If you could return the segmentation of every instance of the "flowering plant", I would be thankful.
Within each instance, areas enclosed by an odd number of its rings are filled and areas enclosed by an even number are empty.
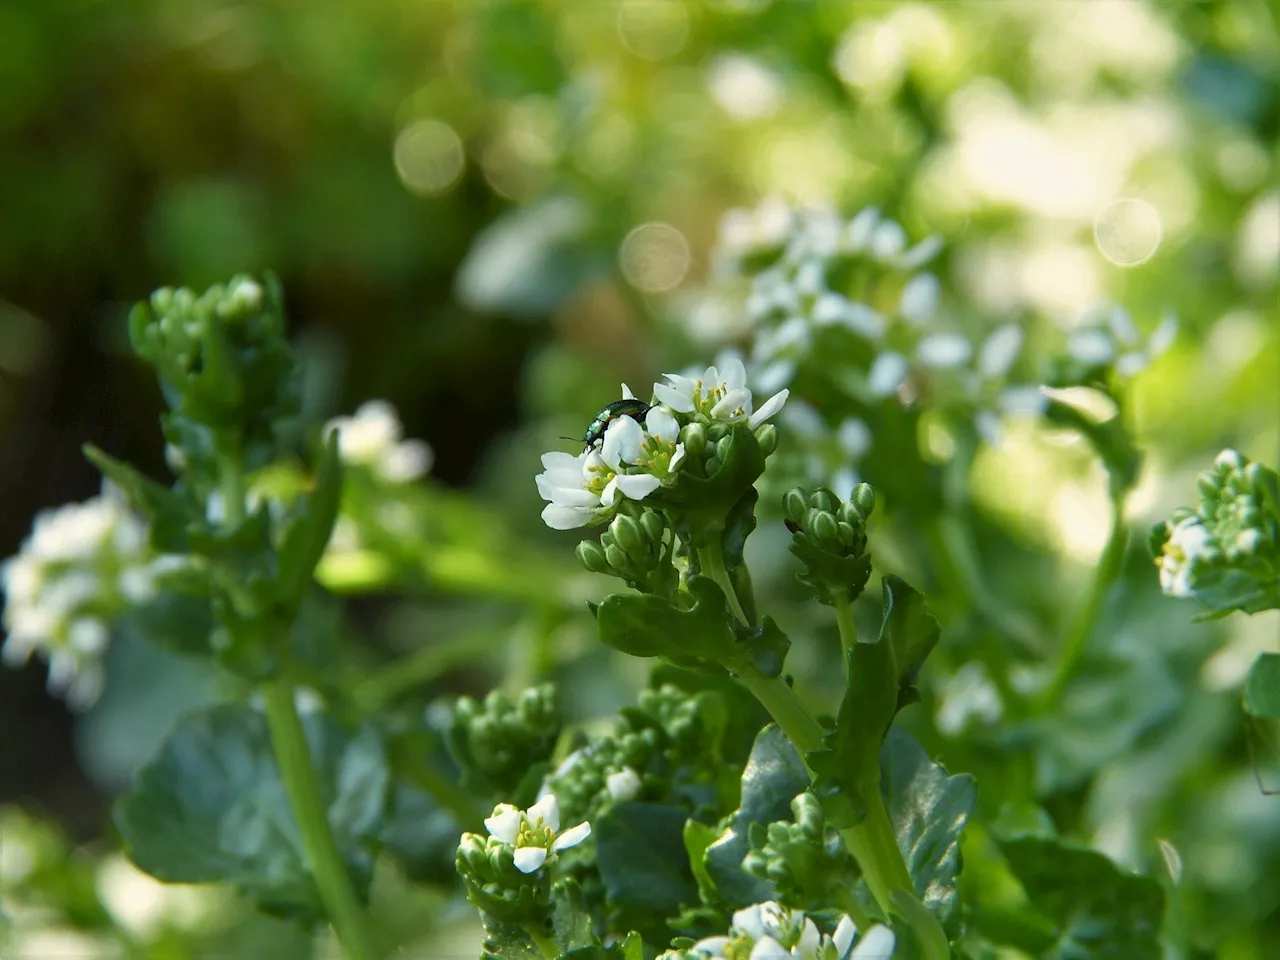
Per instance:
[[[107,478],[101,497],[40,516],[20,553],[3,565],[7,663],[48,660],[50,690],[84,710],[110,685],[103,657],[123,630],[217,669],[226,695],[181,719],[115,806],[115,823],[132,864],[164,883],[230,885],[261,911],[332,933],[353,960],[384,958],[398,945],[372,921],[379,865],[468,901],[479,917],[484,960],[868,960],[997,956],[1157,957],[1176,930],[1177,851],[1167,846],[1163,878],[1129,869],[1055,823],[1047,799],[1093,775],[1101,763],[1062,734],[1080,696],[1091,709],[1098,627],[1127,555],[1126,503],[1143,463],[1126,416],[1128,383],[1168,345],[1168,325],[1143,340],[1122,310],[1091,319],[1035,365],[1024,362],[1022,329],[1007,323],[973,338],[941,325],[942,285],[923,269],[940,244],[907,245],[905,230],[872,210],[849,219],[772,205],[730,215],[710,299],[740,296],[757,329],[712,365],[664,375],[642,399],[627,386],[593,418],[580,452],[547,451],[534,481],[545,527],[582,536],[574,554],[517,535],[473,503],[430,483],[431,448],[404,435],[393,407],[377,400],[325,423],[311,423],[301,401],[303,366],[285,338],[281,292],[272,279],[240,277],[204,292],[161,289],[131,316],[134,351],[155,368],[168,409],[160,420],[174,481],[167,485],[91,446],[85,452]],[[1077,437],[1107,473],[1113,523],[1091,580],[1050,657],[1038,624],[984,581],[960,485],[983,448],[1000,449],[1011,416]],[[1280,498],[1275,471],[1226,450],[1200,482],[1201,506],[1177,511],[1151,535],[1160,587],[1220,615],[1280,607]],[[652,665],[641,691],[606,724],[583,724],[572,684],[529,684],[427,704],[414,694],[452,665],[506,646],[535,651],[526,677],[540,680],[551,638],[568,623],[585,624],[605,648]],[[342,596],[422,583],[463,596],[485,592],[529,614],[425,647],[420,655],[370,671],[366,652],[339,637]],[[1268,652],[1248,672],[1244,708],[1258,722],[1280,719],[1280,659]],[[1007,781],[988,809],[973,775],[949,772],[937,753]],[[927,552],[913,562],[892,525],[901,523],[904,501]],[[952,446],[948,458],[925,457],[911,438],[933,424]],[[1110,416],[1097,416],[1079,392],[1110,403]],[[878,571],[879,613],[863,598]]]

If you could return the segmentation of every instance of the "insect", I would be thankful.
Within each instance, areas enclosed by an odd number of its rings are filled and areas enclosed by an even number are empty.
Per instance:
[[[635,398],[624,398],[610,403],[598,412],[595,416],[581,440],[589,449],[602,439],[610,423],[622,416],[630,417],[638,422],[642,421],[651,408],[650,404]],[[577,438],[563,437],[561,439],[573,440]]]

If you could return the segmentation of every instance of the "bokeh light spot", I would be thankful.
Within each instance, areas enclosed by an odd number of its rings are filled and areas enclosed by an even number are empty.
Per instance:
[[[435,195],[446,191],[458,181],[464,165],[463,147],[459,136],[448,124],[436,119],[422,119],[409,124],[397,136],[394,147],[394,159],[397,171],[404,184],[413,192],[424,195]]]
[[[675,0],[626,0],[618,7],[617,30],[624,46],[634,54],[646,60],[656,61],[672,56],[680,50],[686,41],[689,30],[688,14],[682,3]]]
[[[684,279],[690,265],[691,253],[687,240],[679,230],[669,224],[658,222],[651,222],[636,227],[624,238],[619,251],[620,269],[627,280],[638,289],[648,292],[660,292],[672,289]]]
[[[1148,260],[1157,250],[1162,240],[1163,228],[1159,213],[1149,202],[1136,198],[1124,198],[1112,202],[1097,217],[1094,227],[1095,239],[1099,250],[1109,261],[1122,266],[1135,266]]]

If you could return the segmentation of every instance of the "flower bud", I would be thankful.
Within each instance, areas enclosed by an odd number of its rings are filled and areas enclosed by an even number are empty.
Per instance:
[[[715,456],[722,462],[727,460],[730,449],[732,445],[732,438],[726,435],[716,442],[716,447]]]
[[[759,427],[755,432],[755,437],[763,455],[768,457],[776,450],[778,441],[778,432],[776,426],[771,423],[767,423]]]
[[[853,545],[857,535],[855,528],[845,521],[841,520],[837,523],[839,542],[846,547]]]
[[[614,543],[610,543],[605,549],[605,554],[608,564],[614,571],[619,572],[625,571],[629,569],[631,565],[630,559],[620,546]]]
[[[646,547],[644,539],[639,523],[630,516],[618,515],[610,525],[610,531],[617,544],[628,554],[632,557],[638,559],[642,558],[646,552]]]
[[[722,438],[728,435],[730,429],[729,425],[722,421],[716,420],[711,423],[708,428],[708,438],[710,442],[717,443]]]
[[[588,571],[595,573],[604,573],[608,571],[608,562],[605,555],[605,550],[597,541],[585,540],[579,543],[575,552],[579,560]]]
[[[700,458],[708,444],[708,438],[705,426],[699,423],[688,424],[681,432],[680,439],[684,444],[687,455],[693,458]]]
[[[839,533],[837,522],[831,513],[824,511],[814,511],[815,518],[811,527],[807,528],[818,539],[826,543],[834,544],[838,541]]]
[[[722,461],[717,457],[713,456],[705,462],[705,469],[708,477],[715,475],[720,469],[722,465]]]
[[[790,521],[798,524],[803,521],[808,510],[803,488],[795,487],[786,492],[783,499],[783,508],[784,516]]]
[[[652,510],[645,510],[641,517],[641,527],[645,535],[652,544],[661,543],[665,531],[665,522],[659,514]]]
[[[864,482],[857,485],[853,492],[852,499],[860,514],[864,520],[869,518],[874,509],[876,502],[875,492],[871,485]]]
[[[839,500],[835,496],[833,492],[828,489],[823,487],[818,487],[810,494],[809,501],[812,506],[817,509],[829,513],[833,513],[839,508]]]

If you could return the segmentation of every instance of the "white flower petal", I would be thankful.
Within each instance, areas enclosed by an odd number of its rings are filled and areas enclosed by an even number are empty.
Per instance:
[[[868,374],[868,387],[875,396],[886,397],[896,392],[905,380],[909,367],[906,357],[894,351],[887,351],[878,355]]]
[[[606,787],[611,799],[617,802],[632,800],[639,793],[642,783],[637,773],[629,767],[625,767],[621,770],[610,774],[606,778]]]
[[[877,924],[865,933],[850,956],[849,960],[889,960],[893,953],[896,943],[896,939],[892,930],[883,925]]]
[[[916,353],[921,362],[936,369],[949,369],[961,366],[966,363],[972,354],[972,345],[966,337],[956,333],[938,333],[926,337],[918,343]]]
[[[765,936],[756,942],[749,956],[749,960],[791,960],[791,953],[770,936]]]
[[[548,850],[538,847],[522,847],[515,850],[513,859],[516,869],[525,874],[529,874],[538,870],[547,859]]]
[[[1105,314],[1106,321],[1110,327],[1117,341],[1127,346],[1135,346],[1139,341],[1140,335],[1129,311],[1124,307],[1117,305]]]
[[[904,229],[894,221],[886,220],[876,227],[871,237],[871,251],[876,258],[882,260],[891,260],[901,253],[906,243],[906,234]]]
[[[748,422],[749,427],[753,430],[770,419],[782,409],[789,395],[789,389],[783,389],[769,398],[750,418]]]
[[[1164,316],[1148,341],[1147,351],[1149,356],[1153,358],[1160,356],[1170,347],[1176,338],[1178,330],[1178,321],[1176,317],[1170,314]]]
[[[1144,353],[1137,351],[1131,351],[1120,356],[1116,361],[1115,367],[1117,372],[1124,377],[1135,377],[1149,366],[1149,357]]]
[[[710,409],[711,418],[727,420],[733,418],[738,410],[743,409],[750,403],[751,399],[750,391],[744,387],[730,390]]]
[[[896,258],[895,265],[898,269],[907,272],[917,269],[932,260],[940,252],[944,245],[941,237],[936,234],[923,240]]]
[[[558,801],[554,795],[549,794],[541,799],[527,810],[526,815],[530,822],[535,825],[540,823],[548,828],[554,833],[558,831],[560,823]]]
[[[519,809],[509,804],[500,804],[496,807],[493,815],[485,819],[484,824],[487,830],[492,836],[506,844],[515,845],[521,822],[521,813]]]
[[[684,413],[692,413],[695,409],[695,405],[690,393],[684,393],[673,387],[663,383],[654,383],[654,395],[657,400],[677,412]]]
[[[867,423],[859,418],[847,418],[838,425],[836,432],[837,441],[844,453],[850,458],[855,460],[860,458],[871,448],[873,436]]]
[[[615,475],[606,485],[601,494],[601,504],[605,507],[612,507],[615,501],[618,491],[618,475]]]
[[[599,501],[598,497],[580,485],[566,486],[557,484],[546,474],[540,474],[535,477],[535,481],[539,494],[544,500],[561,505],[570,506],[595,506]]]
[[[611,483],[619,491],[629,499],[638,501],[643,499],[661,486],[661,479],[651,474],[638,474],[628,475],[618,474]]]
[[[679,423],[667,408],[660,406],[655,406],[650,408],[646,417],[645,426],[650,435],[667,442],[673,442],[677,440],[679,433]]]
[[[981,347],[977,362],[978,369],[982,376],[989,380],[997,380],[1007,375],[1021,350],[1023,339],[1022,329],[1016,324],[1010,323],[1001,326],[988,337]]]
[[[802,957],[813,957],[820,945],[823,938],[813,921],[809,918],[805,917],[800,937],[794,948],[798,951],[798,955]]]
[[[583,507],[565,506],[554,504],[548,504],[543,510],[541,514],[542,519],[549,528],[559,530],[566,530],[585,526],[591,523],[595,514],[595,510]]]
[[[695,951],[703,953],[711,957],[722,957],[725,950],[731,941],[729,937],[725,936],[714,936],[705,938],[696,942],[692,949]]]
[[[637,399],[627,384],[625,382],[621,384],[622,394],[622,399]]]
[[[585,821],[561,833],[553,842],[552,849],[556,851],[570,848],[580,843],[590,835],[591,828],[589,823]]]
[[[850,252],[859,252],[869,245],[880,217],[879,210],[873,207],[868,207],[859,212],[849,223],[845,229],[845,242]]]
[[[867,339],[876,340],[883,336],[887,322],[884,317],[868,305],[860,302],[850,302],[849,307],[840,319],[842,325]]]
[[[684,460],[686,453],[685,446],[682,442],[677,444],[674,452],[668,466],[668,474],[675,473],[678,465]]]
[[[784,359],[774,361],[758,371],[754,378],[755,389],[762,393],[772,393],[790,384],[794,378],[797,366],[794,361]]]
[[[978,433],[989,446],[998,447],[1002,444],[1004,435],[1002,426],[998,417],[989,411],[979,411],[974,416],[974,426]]]
[[[747,376],[745,366],[739,357],[734,356],[722,361],[721,380],[729,392],[746,387]]]
[[[842,960],[851,948],[857,930],[855,924],[848,915],[842,915],[832,939],[837,951],[837,957]]]
[[[620,416],[613,420],[607,427],[600,453],[604,461],[615,471],[619,470],[621,463],[634,463],[639,459],[644,439],[644,431],[640,424],[630,416]]]
[[[1006,414],[1022,416],[1038,416],[1048,408],[1049,399],[1039,385],[1019,385],[1005,388],[997,397],[997,406]]]
[[[761,903],[749,906],[735,911],[732,916],[731,929],[747,934],[753,939],[761,939],[766,933],[764,910],[765,904]]]
[[[1069,337],[1067,343],[1067,352],[1074,359],[1082,363],[1093,364],[1104,364],[1110,362],[1115,354],[1115,346],[1111,336],[1106,331],[1096,328],[1087,328],[1074,331]]]

